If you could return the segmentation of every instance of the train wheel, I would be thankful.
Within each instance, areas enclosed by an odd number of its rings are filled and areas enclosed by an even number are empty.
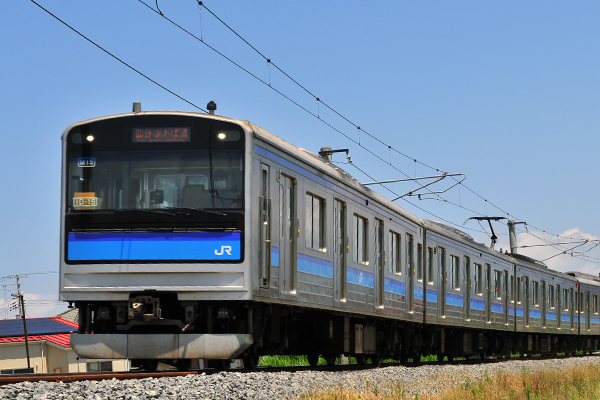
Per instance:
[[[311,353],[307,355],[307,358],[308,362],[311,367],[316,367],[318,364],[320,355],[317,353]]]
[[[436,354],[437,360],[437,362],[443,362],[444,358],[444,357],[443,353],[438,353]]]
[[[356,356],[357,364],[362,365],[366,365],[367,363],[367,357],[364,355],[358,355]]]
[[[177,359],[175,363],[175,367],[180,371],[187,371],[190,369],[192,361],[191,359]]]
[[[260,356],[256,352],[252,351],[248,354],[249,355],[243,357],[243,361],[244,367],[246,370],[255,371],[257,370]]]
[[[148,372],[154,372],[157,370],[158,366],[158,360],[150,359],[146,359],[141,361],[141,368]]]

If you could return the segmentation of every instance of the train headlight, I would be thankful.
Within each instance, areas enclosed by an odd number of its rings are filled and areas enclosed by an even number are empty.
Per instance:
[[[222,132],[218,134],[217,137],[217,138],[221,140],[225,140],[227,136],[225,133]]]
[[[88,135],[86,138],[86,140],[90,142],[94,141],[94,136],[92,135]]]

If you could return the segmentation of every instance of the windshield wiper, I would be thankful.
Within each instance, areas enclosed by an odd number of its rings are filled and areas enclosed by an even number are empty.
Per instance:
[[[167,211],[163,209],[140,209],[134,208],[136,209],[115,209],[114,211],[115,213],[119,212],[140,212],[153,213],[167,215],[172,216],[176,216],[177,214],[173,212]]]
[[[201,212],[219,215],[222,216],[228,216],[228,214],[216,211],[204,209],[205,208],[200,208],[180,207],[169,207],[164,209],[169,210],[171,210],[175,212],[179,211],[184,212],[192,211]]]

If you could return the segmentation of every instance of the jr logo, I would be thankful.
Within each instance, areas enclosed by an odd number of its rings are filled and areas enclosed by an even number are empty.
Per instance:
[[[217,255],[222,256],[225,252],[227,255],[231,255],[232,247],[230,246],[221,246],[221,249],[219,253],[217,249],[215,249],[214,254]]]

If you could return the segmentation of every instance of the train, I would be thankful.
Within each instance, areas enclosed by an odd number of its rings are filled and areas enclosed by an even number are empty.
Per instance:
[[[227,368],[231,360],[242,359],[246,369],[255,369],[262,355],[307,355],[309,364],[316,366],[321,356],[330,365],[341,355],[356,357],[359,363],[378,362],[387,357],[403,361],[429,355],[449,358],[589,352],[598,350],[600,283],[598,277],[581,272],[562,273],[550,269],[543,263],[513,251],[504,253],[474,240],[469,234],[442,223],[419,218],[363,184],[331,161],[331,150],[319,154],[294,146],[250,122],[207,113],[176,111],[142,111],[140,103],[134,103],[133,111],[81,121],[68,127],[62,135],[62,164],[59,299],[79,308],[79,331],[70,337],[72,349],[82,358],[129,359],[148,370],[155,370],[160,360],[173,360],[179,369],[188,369],[192,359],[204,359],[217,368]]]

